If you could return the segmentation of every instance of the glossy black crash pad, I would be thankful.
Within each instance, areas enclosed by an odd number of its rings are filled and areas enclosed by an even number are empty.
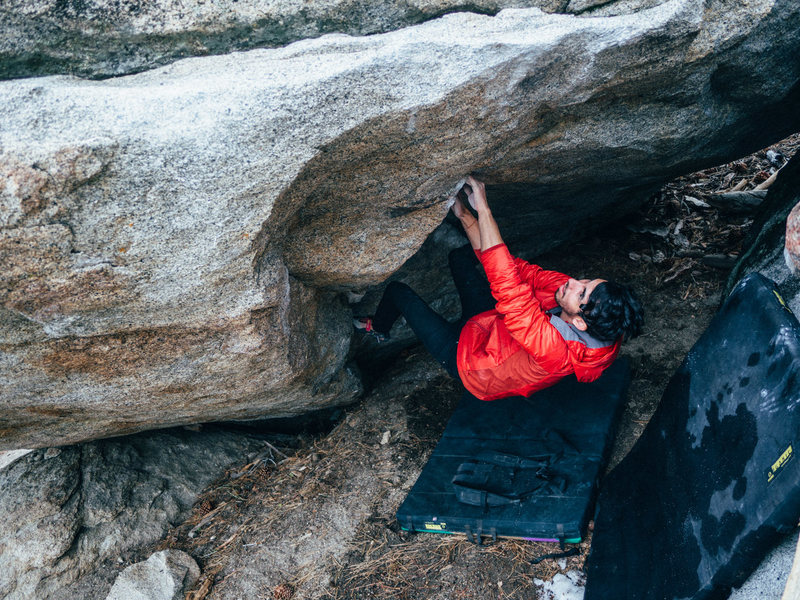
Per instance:
[[[517,397],[485,402],[465,393],[446,427],[441,439],[397,514],[399,525],[406,530],[445,533],[465,532],[478,542],[481,536],[515,537],[550,541],[579,542],[585,533],[595,499],[598,478],[607,460],[629,380],[628,360],[619,359],[595,382],[586,385],[571,377],[528,398]],[[489,503],[465,503],[463,482],[455,476],[483,467],[491,472],[481,491],[488,491]],[[516,467],[505,467],[487,462],[486,456],[526,458]],[[491,505],[491,493],[495,493],[513,501],[500,505]],[[544,469],[529,468],[539,460],[549,463]]]
[[[797,525],[800,514],[800,462],[795,455],[800,451],[800,327],[771,281],[755,273],[744,279],[733,291],[669,383],[656,412],[632,450],[604,480],[598,501],[591,552],[587,562],[585,600],[700,599],[727,598],[732,586],[739,587],[781,537]]]

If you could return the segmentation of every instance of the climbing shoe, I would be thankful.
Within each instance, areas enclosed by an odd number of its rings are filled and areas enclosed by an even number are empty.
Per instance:
[[[385,342],[390,339],[389,334],[385,334],[377,331],[373,328],[372,322],[372,318],[368,317],[353,318],[354,327],[358,330],[364,331],[367,335],[371,337],[379,343]]]

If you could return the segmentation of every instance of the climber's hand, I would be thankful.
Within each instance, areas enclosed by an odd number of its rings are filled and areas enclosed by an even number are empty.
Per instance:
[[[462,201],[459,194],[454,198],[454,203],[451,208],[453,213],[459,220],[463,220],[469,213]]]
[[[476,179],[472,176],[469,176],[466,181],[465,189],[470,205],[479,213],[489,210],[488,202],[486,196],[485,187],[484,183]]]

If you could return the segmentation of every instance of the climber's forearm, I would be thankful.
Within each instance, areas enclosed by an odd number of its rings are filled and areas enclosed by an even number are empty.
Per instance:
[[[467,213],[470,218],[461,218],[461,223],[464,230],[473,249],[481,249],[481,237],[478,220],[474,218],[471,214]]]
[[[478,211],[478,221],[480,236],[480,247],[482,251],[504,243],[497,224],[492,215],[491,211],[487,206]]]

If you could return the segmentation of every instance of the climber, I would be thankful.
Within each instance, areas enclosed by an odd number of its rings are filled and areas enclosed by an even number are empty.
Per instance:
[[[356,318],[353,324],[381,341],[387,339],[392,325],[401,314],[420,340],[449,374],[462,382],[468,391],[484,401],[519,395],[528,396],[572,373],[582,382],[594,381],[614,361],[622,341],[639,335],[643,323],[642,308],[637,296],[627,287],[601,279],[577,280],[555,271],[547,271],[512,256],[503,241],[488,204],[484,183],[471,176],[454,200],[452,211],[460,221],[470,243],[449,253],[449,263],[462,306],[462,317],[457,323],[450,323],[434,311],[408,286],[397,281],[388,285],[373,318]],[[487,278],[475,269],[480,260]],[[477,218],[464,206],[466,200],[476,212]]]

